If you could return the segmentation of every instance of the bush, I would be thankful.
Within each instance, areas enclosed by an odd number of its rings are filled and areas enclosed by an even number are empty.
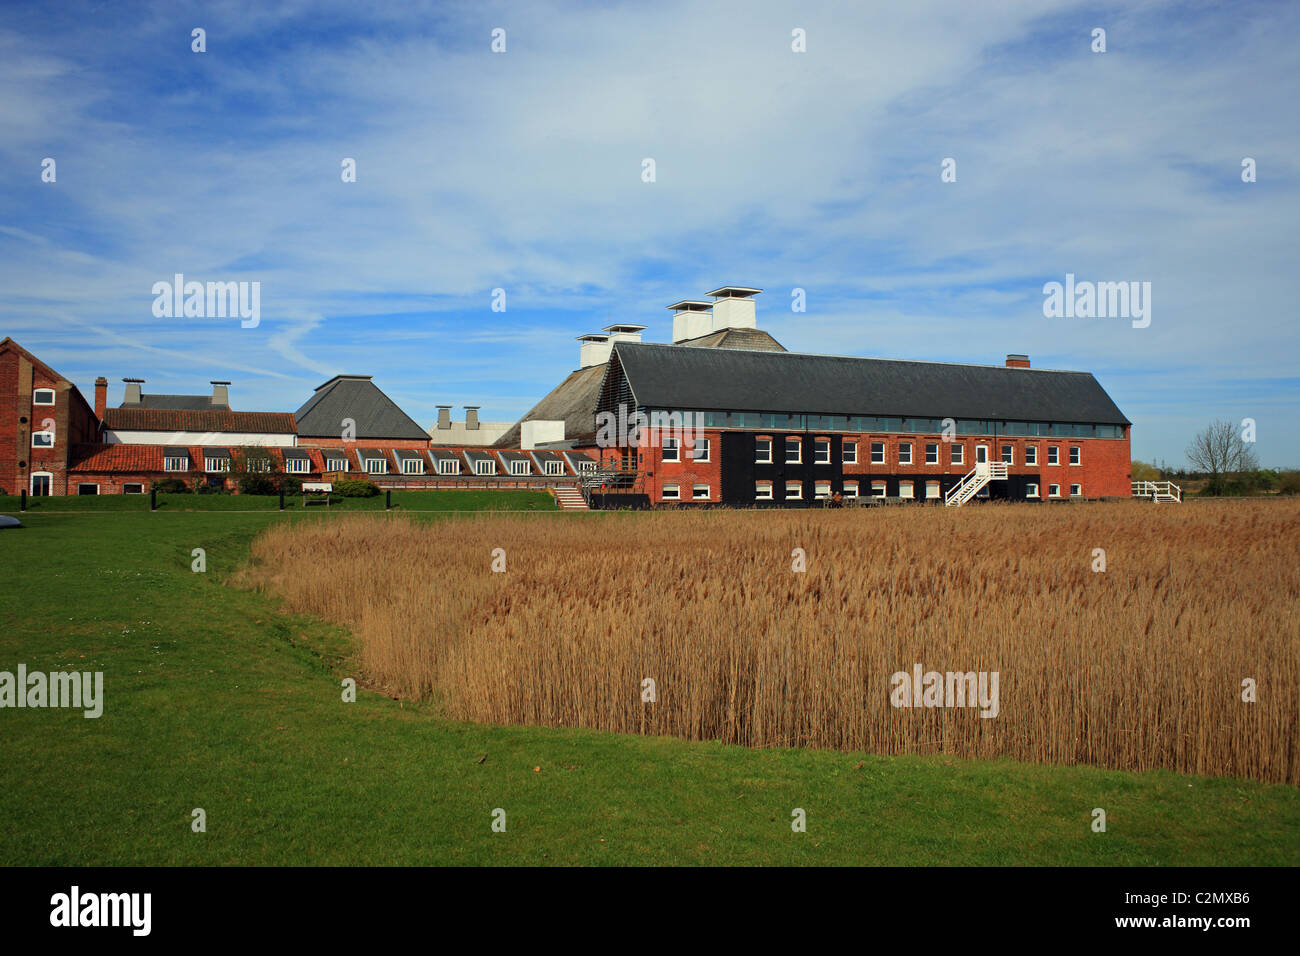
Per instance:
[[[237,483],[240,494],[251,495],[273,495],[278,493],[279,489],[276,481],[270,476],[263,474],[256,474],[250,473],[240,476]]]
[[[151,490],[156,492],[173,494],[190,493],[192,488],[182,479],[173,477],[153,481],[151,485]]]
[[[282,475],[278,477],[277,485],[281,489],[288,495],[295,495],[301,493],[303,479],[295,476]]]
[[[1300,471],[1285,471],[1280,474],[1277,483],[1277,489],[1279,494],[1290,495],[1300,494]]]
[[[333,483],[334,492],[343,497],[374,497],[380,493],[379,487],[374,483],[364,479],[345,479]]]
[[[199,494],[228,494],[224,482],[219,479],[215,482],[207,482],[198,484],[195,490]]]
[[[1219,477],[1208,482],[1198,495],[1202,497],[1237,497],[1247,495],[1248,487],[1243,481]]]

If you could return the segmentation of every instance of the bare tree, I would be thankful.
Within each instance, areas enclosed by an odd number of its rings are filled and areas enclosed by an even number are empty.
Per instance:
[[[1212,423],[1194,437],[1186,452],[1189,461],[1194,469],[1209,473],[1213,479],[1223,475],[1252,471],[1258,469],[1258,461],[1254,452],[1243,439],[1234,423],[1220,420]]]

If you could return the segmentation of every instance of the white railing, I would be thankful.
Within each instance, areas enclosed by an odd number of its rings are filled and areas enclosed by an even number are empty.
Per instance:
[[[945,494],[945,506],[961,506],[972,498],[992,480],[1006,480],[1008,476],[1008,464],[1000,461],[986,462],[976,462],[971,472]]]
[[[1181,487],[1169,481],[1133,481],[1131,493],[1134,498],[1149,498],[1155,502],[1164,501],[1182,502]]]

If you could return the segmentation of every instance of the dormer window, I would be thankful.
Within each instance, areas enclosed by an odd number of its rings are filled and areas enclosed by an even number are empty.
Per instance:
[[[326,471],[333,472],[350,472],[350,464],[348,458],[341,456],[327,456],[325,459]]]
[[[544,462],[544,473],[549,476],[559,476],[564,474],[562,462],[551,459]]]
[[[230,468],[230,458],[220,457],[205,456],[205,471],[212,473],[228,472]]]
[[[387,474],[387,461],[381,457],[366,457],[364,460],[365,471],[369,474]]]
[[[525,460],[512,460],[510,463],[510,474],[513,476],[526,476],[530,475],[530,463]]]
[[[449,458],[440,458],[438,461],[438,473],[441,475],[459,475],[459,461]]]
[[[474,461],[474,473],[478,476],[492,476],[496,474],[495,466],[495,462],[489,459],[482,459]]]
[[[286,459],[287,472],[293,474],[301,474],[310,473],[311,469],[311,461],[307,458],[290,457]]]
[[[401,463],[403,474],[412,475],[421,475],[424,473],[423,462],[420,458],[404,458]]]
[[[189,460],[187,456],[168,456],[164,458],[164,471],[170,472],[177,471],[188,471],[189,467]]]

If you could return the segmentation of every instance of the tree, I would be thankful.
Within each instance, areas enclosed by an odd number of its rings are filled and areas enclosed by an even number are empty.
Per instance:
[[[1131,463],[1130,476],[1133,481],[1159,481],[1163,479],[1161,470],[1154,465],[1134,459]]]
[[[1254,452],[1242,438],[1236,426],[1230,422],[1220,420],[1212,423],[1194,437],[1186,452],[1189,461],[1195,469],[1209,474],[1213,481],[1221,476],[1254,470],[1259,466]]]

